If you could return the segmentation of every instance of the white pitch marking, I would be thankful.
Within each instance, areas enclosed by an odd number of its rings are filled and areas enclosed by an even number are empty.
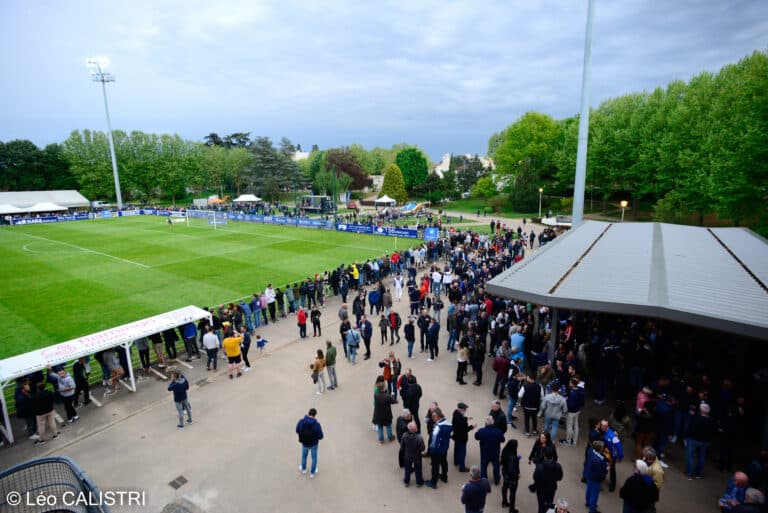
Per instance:
[[[78,249],[82,251],[88,252],[110,258],[127,263],[129,263],[146,269],[150,269],[150,266],[137,262],[131,260],[125,259],[91,249],[60,241],[49,239],[39,236],[33,235],[23,232],[19,232],[26,236],[42,240],[49,242],[56,243],[66,246]]]
[[[98,408],[102,407],[102,403],[97,400],[93,395],[89,393],[89,400],[94,403]]]
[[[132,391],[132,390],[128,384],[123,380],[122,379],[118,379],[119,383],[124,386],[127,390]]]
[[[157,375],[159,377],[164,380],[167,380],[168,378],[168,377],[155,369],[151,367],[150,366],[150,371]]]
[[[190,369],[194,369],[194,366],[180,360],[175,360],[176,363],[180,365],[184,366]]]
[[[54,414],[56,421],[62,424],[66,423],[65,422],[64,419],[60,416],[58,412],[54,412]]]

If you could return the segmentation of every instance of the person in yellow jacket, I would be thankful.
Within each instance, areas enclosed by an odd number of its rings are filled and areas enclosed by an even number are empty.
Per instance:
[[[236,336],[230,329],[225,336],[222,345],[228,360],[228,373],[230,379],[234,379],[235,370],[238,378],[242,375],[241,370],[242,362],[240,345],[242,341],[242,336]]]

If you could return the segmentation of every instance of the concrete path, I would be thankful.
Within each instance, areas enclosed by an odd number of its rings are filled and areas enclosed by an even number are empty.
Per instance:
[[[166,391],[167,382],[156,376],[140,383],[137,394],[122,390],[115,396],[103,397],[99,386],[93,391],[102,407],[89,406],[81,410],[81,420],[63,430],[60,438],[40,448],[25,439],[0,451],[3,467],[48,453],[72,456],[102,489],[136,489],[145,491],[149,504],[140,508],[114,508],[113,511],[172,511],[168,505],[182,502],[188,511],[221,512],[248,512],[259,511],[317,513],[338,512],[396,511],[442,512],[463,510],[459,500],[460,488],[468,476],[451,469],[448,484],[440,484],[438,489],[403,487],[395,443],[379,446],[371,426],[373,381],[380,371],[376,363],[385,356],[389,346],[380,346],[378,330],[374,329],[373,358],[353,366],[345,362],[339,342],[337,312],[340,300],[334,297],[322,312],[324,338],[312,338],[297,340],[298,331],[293,316],[257,331],[269,340],[269,355],[258,359],[251,348],[253,370],[237,380],[226,379],[221,359],[218,373],[206,372],[202,361],[181,368],[193,385],[189,393],[195,422],[179,431],[171,394]],[[481,423],[489,410],[493,377],[488,360],[484,386],[460,386],[455,383],[455,356],[444,351],[447,335],[443,329],[440,340],[440,359],[429,363],[423,353],[407,361],[404,340],[393,347],[405,366],[412,368],[424,390],[421,406],[422,416],[431,400],[437,400],[449,418],[460,400],[470,405],[468,414]],[[687,482],[681,474],[683,447],[677,446],[672,455],[658,513],[714,511],[727,478],[708,465],[704,480]],[[294,430],[296,421],[314,406],[326,436],[319,448],[319,476],[311,480],[298,472],[300,450]],[[341,354],[337,367],[339,389],[317,396],[307,368],[317,348],[323,348],[326,336],[335,342]],[[577,448],[557,448],[566,474],[556,496],[570,500],[573,512],[584,512],[584,486],[579,481],[584,451],[583,441]],[[535,496],[527,490],[533,469],[525,464],[533,439],[525,439],[518,430],[506,435],[518,438],[522,455],[522,476],[517,496],[520,512],[536,512]],[[622,511],[617,492],[601,494],[600,508],[604,513]],[[494,487],[485,512],[501,512],[500,487]],[[479,463],[479,446],[471,439],[468,449],[467,464]],[[618,470],[619,487],[631,472],[631,463],[623,462]],[[609,415],[607,405],[583,415]],[[395,304],[403,319],[407,318],[406,301]],[[187,481],[179,488],[168,485],[181,475]],[[582,425],[582,442],[586,434],[586,425]],[[395,415],[399,415],[401,405],[395,406]]]

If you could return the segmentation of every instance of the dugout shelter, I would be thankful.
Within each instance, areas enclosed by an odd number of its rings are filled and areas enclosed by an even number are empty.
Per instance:
[[[70,362],[84,356],[92,355],[102,350],[118,347],[123,348],[127,355],[128,367],[126,371],[130,381],[129,390],[136,392],[136,383],[129,350],[135,340],[144,337],[206,318],[211,322],[211,314],[207,311],[192,305],[95,333],[76,338],[65,342],[0,360],[0,405],[2,409],[4,425],[0,426],[0,430],[10,443],[15,442],[3,389],[11,384],[15,384],[16,379],[53,366]]]

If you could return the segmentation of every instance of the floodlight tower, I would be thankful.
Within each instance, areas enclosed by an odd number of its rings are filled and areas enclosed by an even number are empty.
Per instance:
[[[91,58],[86,61],[91,69],[91,77],[94,82],[100,82],[102,86],[103,97],[108,129],[108,133],[107,131],[113,173],[118,210],[123,210],[123,205],[115,152],[106,91],[106,83],[115,81],[114,76],[110,73],[105,73],[102,69],[102,64],[106,64],[105,59],[101,58]]]

